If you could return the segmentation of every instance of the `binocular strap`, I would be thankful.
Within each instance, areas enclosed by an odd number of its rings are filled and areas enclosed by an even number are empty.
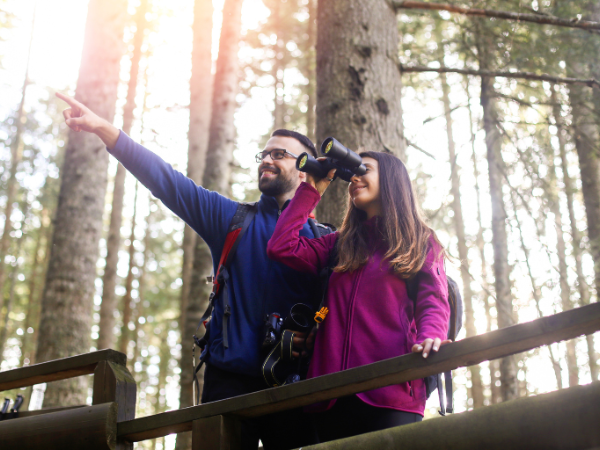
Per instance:
[[[262,371],[263,377],[268,386],[275,387],[285,385],[287,374],[282,377],[283,381],[279,378],[281,377],[276,374],[276,370],[280,362],[291,362],[293,358],[292,354],[294,333],[288,330],[283,330],[281,338],[273,349],[269,353],[263,364]]]

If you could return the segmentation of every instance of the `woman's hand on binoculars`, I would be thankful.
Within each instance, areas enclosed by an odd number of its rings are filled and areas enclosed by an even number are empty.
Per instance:
[[[335,175],[336,169],[333,169],[328,172],[327,177],[317,180],[311,175],[307,173],[307,182],[312,186],[319,192],[320,196],[322,196],[329,185],[333,180]],[[321,157],[316,160],[324,160],[327,158]]]
[[[427,337],[422,343],[413,345],[412,350],[413,353],[423,353],[423,358],[427,358],[431,352],[437,352],[441,345],[447,344],[452,342],[450,339],[442,340],[439,338],[432,339]]]

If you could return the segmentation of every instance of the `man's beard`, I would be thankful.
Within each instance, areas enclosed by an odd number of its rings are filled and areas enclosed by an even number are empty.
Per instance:
[[[275,197],[287,193],[295,188],[294,181],[291,174],[287,174],[287,176],[279,170],[275,177],[261,178],[260,169],[259,167],[259,190],[264,194],[268,196]]]

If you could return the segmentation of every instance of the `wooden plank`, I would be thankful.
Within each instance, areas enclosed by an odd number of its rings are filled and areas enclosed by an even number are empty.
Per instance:
[[[303,450],[328,450],[399,449],[422,450],[438,449],[455,450],[552,450],[556,449],[589,450],[600,445],[600,382],[595,382],[590,385],[574,387],[546,394],[514,400],[463,413],[365,434],[338,441],[334,441],[312,446],[303,447]]]
[[[90,406],[36,416],[5,421],[0,422],[0,440],[3,448],[26,450],[115,450],[116,442],[116,427],[117,407],[116,403],[106,403],[106,404]]]
[[[194,421],[192,427],[192,450],[241,450],[241,423],[237,418],[220,415]]]
[[[83,408],[89,405],[77,405],[75,406],[71,406],[51,408],[42,409],[29,411],[18,411],[18,418],[22,418],[34,416],[63,411],[79,408]]]
[[[436,353],[425,359],[419,354],[410,354],[286,386],[269,389],[255,393],[198,406],[168,412],[124,422],[118,424],[118,436],[134,442],[190,430],[192,421],[216,415],[231,414],[248,417],[259,416],[369,390],[425,377],[434,374],[529,350],[544,345],[600,331],[600,302],[586,306],[463,340],[443,347]]]
[[[103,361],[111,361],[118,364],[126,365],[126,355],[111,349],[106,349],[94,352],[75,356],[46,362],[11,370],[0,372],[0,391],[24,387],[47,382],[56,381],[93,373],[98,362]]]

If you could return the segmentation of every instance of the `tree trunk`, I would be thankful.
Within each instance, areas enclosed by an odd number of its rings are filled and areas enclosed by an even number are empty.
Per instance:
[[[213,85],[211,108],[204,109],[211,112],[208,136],[208,146],[196,155],[198,175],[202,174],[202,185],[206,188],[227,195],[228,191],[235,140],[234,115],[236,107],[236,96],[238,89],[238,73],[239,65],[238,52],[241,33],[241,0],[226,0],[223,9],[223,25],[221,31],[217,64]],[[194,369],[190,363],[189,352],[193,342],[192,337],[196,330],[200,318],[207,305],[207,293],[205,277],[211,272],[212,260],[209,249],[201,238],[197,237],[193,246],[193,258],[189,281],[189,290],[182,335],[182,345],[180,387],[180,409],[194,404],[192,382]],[[177,436],[176,450],[191,449],[191,433],[182,433]],[[197,20],[207,22],[212,18],[209,13],[211,4],[209,0],[200,10]],[[198,52],[198,77],[209,76],[208,65]],[[210,37],[205,35],[198,40],[198,51],[207,52],[210,47]],[[201,90],[203,86],[197,83],[197,101],[207,101],[210,97],[211,91]],[[206,126],[208,116],[204,115],[201,122]],[[203,373],[198,373],[201,390]],[[203,27],[210,30],[211,25]],[[210,84],[205,82],[204,87]]]
[[[211,49],[212,43],[212,20],[213,8],[211,0],[196,0],[195,4],[193,29],[194,39],[192,57],[192,77],[190,81],[190,115],[188,159],[188,170],[187,175],[198,184],[202,184],[202,180],[205,170],[206,157],[208,146],[211,119],[213,90]],[[182,345],[182,351],[180,363],[181,374],[180,391],[180,408],[193,405],[192,378],[192,367],[189,356],[188,350],[195,328],[191,329],[188,325],[188,313],[192,316],[191,321],[198,323],[193,311],[196,304],[200,303],[201,299],[190,295],[193,276],[195,253],[196,245],[206,245],[187,224],[184,233],[180,325]],[[191,433],[182,433],[177,436],[176,450],[191,449]],[[206,265],[212,262],[209,255]]]
[[[11,141],[11,158],[9,175],[6,187],[6,203],[4,212],[5,222],[3,232],[0,241],[0,314],[3,308],[4,294],[5,270],[5,259],[10,243],[10,234],[13,229],[11,217],[16,194],[17,182],[16,177],[18,166],[22,158],[23,147],[21,138],[24,122],[24,107],[27,91],[29,84],[29,70],[31,55],[31,50],[35,25],[37,7],[36,3],[34,10],[32,19],[31,32],[27,57],[26,71],[22,89],[21,101],[15,117],[15,133]]]
[[[272,70],[274,93],[273,130],[284,128],[285,124],[284,119],[285,112],[284,91],[284,80],[285,62],[284,64],[285,41],[282,37],[281,8],[282,5],[281,0],[276,0],[272,2],[270,21],[275,31],[276,39],[272,49],[274,54]]]
[[[34,311],[37,305],[37,286],[39,274],[38,273],[42,261],[40,257],[41,244],[45,229],[43,223],[37,230],[36,242],[32,256],[31,271],[29,275],[27,307],[24,326],[24,333],[21,342],[21,354],[19,363],[19,367],[22,367],[25,363],[25,359],[28,359],[28,365],[31,361],[30,352],[31,354],[31,337],[29,334],[28,329],[34,325]]]
[[[131,221],[131,226],[130,241],[128,249],[129,261],[129,267],[125,285],[125,294],[123,298],[122,313],[122,323],[121,334],[119,342],[119,351],[123,353],[127,354],[128,345],[130,340],[130,334],[129,324],[131,320],[132,312],[132,294],[135,263],[135,234],[137,210],[137,203],[139,182],[136,181],[134,198],[133,213]]]
[[[308,14],[309,14],[307,31],[309,42],[307,54],[303,57],[305,58],[307,82],[306,90],[308,98],[307,101],[306,123],[307,131],[307,137],[314,142],[315,138],[315,117],[316,91],[315,87],[316,83],[315,58],[316,15],[317,15],[316,0],[308,0]]]
[[[568,281],[568,270],[566,258],[566,245],[563,232],[563,225],[560,208],[560,200],[558,190],[556,167],[554,162],[555,158],[555,152],[551,145],[549,146],[547,183],[544,184],[549,206],[553,216],[557,238],[557,253],[559,265],[559,282],[561,297],[562,310],[566,311],[573,308],[573,303],[571,299],[571,290]],[[566,358],[570,387],[575,386],[579,384],[579,371],[577,363],[576,350],[576,341],[572,339],[566,342]],[[555,115],[560,106],[554,103],[553,110]],[[557,129],[557,135],[561,131]],[[559,137],[559,141],[563,138]]]
[[[492,225],[494,256],[494,268],[496,301],[498,328],[504,328],[515,324],[513,313],[511,290],[509,275],[510,269],[508,262],[508,250],[506,226],[506,215],[502,189],[503,184],[502,179],[503,162],[501,152],[501,137],[497,126],[498,116],[493,87],[493,79],[483,77],[481,85],[481,102],[484,114],[484,127],[486,135],[486,141],[492,214]],[[501,393],[503,401],[514,399],[518,397],[517,369],[513,355],[500,360],[500,371]]]
[[[190,122],[188,134],[188,157],[187,176],[197,184],[201,184],[205,166],[206,155],[211,114],[212,88],[212,57],[211,53],[212,37],[212,20],[213,8],[211,0],[195,0],[193,32],[194,38],[192,56],[192,76],[190,80]],[[184,231],[182,281],[180,315],[180,330],[183,335],[185,328],[185,315],[187,307],[194,250],[197,235],[187,224]]]
[[[239,73],[239,61],[238,54],[241,31],[241,7],[244,0],[225,0],[223,11],[223,25],[221,32],[219,47],[219,55],[214,80],[212,104],[212,114],[209,133],[209,138],[203,182],[205,188],[219,192],[224,195],[228,195],[232,161],[236,135],[234,123],[234,114],[237,106],[236,97],[238,91]]]
[[[114,329],[115,319],[114,314],[116,297],[115,292],[117,277],[118,254],[120,249],[123,202],[125,187],[126,170],[119,162],[114,180],[112,205],[107,243],[107,250],[106,263],[104,271],[102,301],[100,312],[99,335],[97,343],[97,349],[112,348],[115,342]],[[145,16],[148,9],[148,0],[142,0],[136,12],[136,29],[133,39],[133,51],[131,59],[130,77],[128,84],[127,97],[123,115],[123,131],[128,134],[131,132],[134,116],[136,94],[138,82],[139,65],[142,54],[142,47],[147,23]]]
[[[469,124],[470,133],[471,153],[475,182],[475,187],[477,203],[477,209],[478,231],[476,241],[481,264],[482,294],[486,317],[486,333],[492,331],[492,326],[493,320],[490,312],[489,291],[489,287],[487,279],[487,264],[485,254],[485,243],[483,233],[484,231],[481,208],[481,191],[479,183],[479,173],[475,143],[476,137],[474,130],[475,123],[472,112],[471,105],[472,98],[470,94],[469,85],[469,79],[465,76],[466,86],[466,92],[468,100]],[[497,360],[489,361],[490,379],[490,392],[491,404],[498,403],[500,396],[500,390],[496,383],[498,379],[496,375],[498,368],[498,364]]]
[[[345,145],[354,150],[365,149],[379,151],[388,151],[401,158],[405,158],[405,146],[401,104],[401,92],[402,84],[398,66],[398,29],[395,14],[388,2],[377,0],[330,0],[318,2],[317,21],[317,117],[316,136],[319,143],[329,136],[334,136]],[[317,208],[319,220],[340,225],[347,202],[346,183],[339,180],[328,189],[328,193]]]
[[[477,335],[475,324],[473,304],[473,292],[471,288],[471,283],[468,254],[468,248],[466,240],[464,221],[461,203],[460,184],[460,166],[458,165],[452,128],[453,124],[450,101],[450,90],[445,74],[440,74],[442,89],[442,99],[444,107],[449,154],[449,160],[451,167],[451,190],[453,198],[452,204],[454,227],[457,238],[458,253],[461,264],[461,277],[463,285],[463,294],[465,309],[465,325],[467,337]],[[470,390],[473,401],[473,408],[478,408],[484,406],[484,396],[479,365],[469,367],[472,386]],[[439,46],[443,49],[440,35],[438,40]]]
[[[530,262],[530,254],[525,242],[520,222],[518,217],[517,206],[514,196],[514,192],[511,190],[511,195],[513,207],[514,218],[518,229],[522,251],[523,251],[525,261],[528,271],[530,281],[532,288],[532,292],[538,314],[540,318],[544,315],[540,307],[540,303],[542,295],[533,275]],[[557,389],[562,389],[563,385],[562,380],[562,372],[560,363],[555,357],[551,344],[548,347],[550,358],[557,384]]]
[[[3,360],[3,355],[7,338],[8,338],[8,329],[10,314],[14,302],[16,279],[19,269],[19,259],[24,239],[25,239],[24,229],[26,221],[28,217],[28,204],[26,199],[22,206],[22,220],[20,225],[21,235],[17,240],[15,251],[15,263],[10,274],[10,284],[8,301],[6,305],[6,312],[4,316],[4,322],[0,330],[0,361]],[[26,196],[26,193],[22,194]]]
[[[600,136],[596,125],[593,119],[594,112],[592,108],[590,96],[581,86],[571,86],[569,97],[572,110],[572,124],[581,175],[582,190],[586,212],[591,255],[594,262],[595,274],[594,280],[596,292],[600,292],[600,159]],[[572,71],[584,70],[579,66],[574,66]]]
[[[42,303],[40,329],[36,360],[41,362],[88,352],[90,348],[90,331],[98,246],[102,231],[102,219],[107,181],[108,154],[99,138],[92,134],[70,131],[61,178],[61,183],[51,253]],[[90,0],[83,49],[83,54],[76,92],[76,99],[107,120],[112,121],[114,115],[121,58],[123,54],[123,32],[127,17],[127,2],[123,0]],[[87,396],[86,378],[78,377],[73,379],[49,384],[45,393],[44,407],[84,404]]]

